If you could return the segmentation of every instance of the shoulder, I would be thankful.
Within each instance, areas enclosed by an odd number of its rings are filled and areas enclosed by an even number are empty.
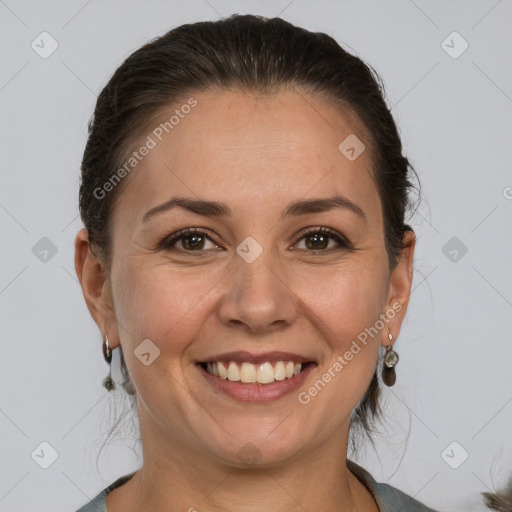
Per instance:
[[[114,482],[104,489],[98,494],[89,502],[75,512],[108,512],[106,506],[106,498],[109,492],[125,483],[137,473],[135,472],[132,473],[119,478]]]
[[[92,500],[88,503],[81,507],[77,512],[107,512],[106,505],[106,498],[107,494],[106,489],[100,493]]]
[[[387,484],[377,482],[368,471],[355,463],[347,459],[347,467],[368,489],[372,494],[380,509],[380,512],[393,512],[396,510],[407,510],[407,512],[437,512],[416,500],[410,496],[395,488]]]

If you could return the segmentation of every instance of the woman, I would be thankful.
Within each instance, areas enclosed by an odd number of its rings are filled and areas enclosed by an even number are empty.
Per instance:
[[[238,15],[222,20],[180,26],[138,50],[120,66],[98,98],[82,165],[80,209],[85,228],[77,235],[75,265],[89,310],[103,335],[103,351],[108,363],[114,350],[122,350],[125,386],[136,394],[143,449],[143,467],[106,488],[79,512],[96,510],[114,512],[186,510],[193,511],[426,511],[433,510],[388,485],[377,483],[367,471],[346,458],[350,435],[358,426],[368,433],[378,410],[380,368],[385,385],[393,385],[398,354],[393,350],[408,304],[412,281],[415,234],[404,221],[413,170],[402,152],[400,138],[375,76],[361,60],[345,52],[331,37],[301,29],[282,20]],[[108,390],[114,385],[109,375],[105,383]]]

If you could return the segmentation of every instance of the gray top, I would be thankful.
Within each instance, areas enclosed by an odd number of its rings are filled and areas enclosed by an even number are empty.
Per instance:
[[[374,497],[381,512],[437,512],[395,488],[383,483],[376,482],[369,472],[352,461],[347,460],[347,465],[351,472],[361,481]],[[77,512],[108,512],[106,506],[106,497],[109,492],[127,482],[135,473],[135,472],[120,478],[100,492],[92,501],[80,508]]]

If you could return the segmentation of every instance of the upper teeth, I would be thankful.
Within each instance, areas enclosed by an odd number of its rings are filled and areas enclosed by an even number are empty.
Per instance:
[[[275,362],[275,366],[270,362],[266,362],[256,365],[246,362],[238,363],[233,360],[228,363],[218,362],[207,362],[207,372],[218,377],[229,380],[234,382],[239,381],[246,383],[258,383],[265,384],[283,380],[286,378],[290,378],[300,373],[303,365],[299,363],[280,361]]]

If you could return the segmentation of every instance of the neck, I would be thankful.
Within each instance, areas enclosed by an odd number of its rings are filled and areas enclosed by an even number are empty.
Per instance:
[[[155,512],[166,512],[170,510],[222,512],[259,512],[263,509],[267,512],[303,512],[307,510],[326,512],[378,512],[378,508],[373,498],[363,485],[346,467],[348,430],[342,438],[318,446],[295,457],[289,461],[246,468],[239,468],[221,461],[216,457],[199,449],[195,450],[187,443],[180,439],[161,438],[157,432],[144,432],[141,439],[152,441],[144,444],[144,464],[129,482],[111,492],[107,497],[108,512],[136,512],[148,510]]]

